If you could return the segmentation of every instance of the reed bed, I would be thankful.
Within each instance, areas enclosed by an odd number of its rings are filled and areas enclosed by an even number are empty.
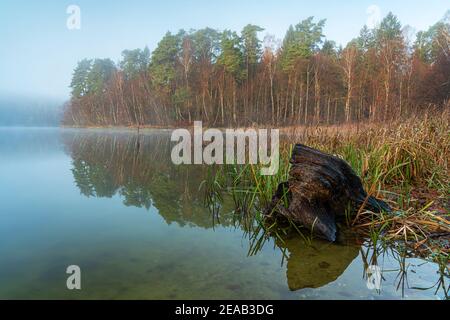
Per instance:
[[[407,245],[424,254],[443,254],[448,257],[450,250],[450,219],[449,208],[450,182],[448,164],[450,157],[450,132],[448,111],[438,115],[411,119],[407,121],[385,125],[366,125],[329,131],[325,128],[307,128],[300,132],[291,133],[288,140],[301,141],[305,144],[337,155],[345,159],[362,179],[364,185],[369,194],[386,200],[394,210],[389,214],[359,210],[351,223],[351,227],[366,235],[378,234],[387,240],[402,240]]]
[[[301,143],[335,155],[347,161],[361,178],[368,194],[386,200],[394,210],[390,213],[375,213],[358,208],[347,221],[347,227],[372,240],[394,241],[423,256],[428,256],[448,264],[450,253],[450,176],[448,166],[450,155],[450,142],[449,111],[438,115],[426,116],[385,124],[373,124],[335,127],[312,127],[290,128],[285,130],[281,149],[279,173],[273,176],[260,176],[258,165],[226,166],[216,171],[207,185],[213,185],[215,195],[225,191],[230,194],[234,202],[237,214],[245,221],[258,221],[258,228],[262,227],[271,234],[280,232],[276,225],[263,223],[264,218],[261,213],[269,202],[279,183],[288,179],[290,151],[295,143]],[[218,199],[217,195],[211,198]]]

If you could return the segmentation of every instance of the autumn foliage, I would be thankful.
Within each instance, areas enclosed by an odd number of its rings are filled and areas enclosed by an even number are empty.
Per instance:
[[[363,28],[359,36],[341,48],[323,36],[324,20],[316,21],[311,17],[289,28],[282,42],[267,34],[262,42],[257,35],[264,30],[256,25],[247,25],[239,34],[229,30],[219,31],[208,28],[188,32],[181,30],[177,34],[167,33],[152,53],[148,48],[123,51],[121,61],[117,64],[109,59],[81,60],[75,68],[71,85],[72,96],[66,107],[64,124],[78,126],[160,126],[179,125],[201,120],[212,126],[335,124],[346,122],[384,122],[422,113],[430,108],[444,109],[449,107],[450,91],[450,23],[447,16],[429,29],[412,36],[408,27],[403,27],[395,16],[390,12],[375,29]]]

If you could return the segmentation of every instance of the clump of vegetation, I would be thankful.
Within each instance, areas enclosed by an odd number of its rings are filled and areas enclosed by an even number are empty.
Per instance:
[[[256,225],[251,235],[254,239],[254,245],[250,250],[255,250],[263,244],[266,236],[270,235],[280,237],[294,229],[306,239],[310,239],[312,235],[305,234],[289,221],[282,225],[274,221],[267,222],[262,213],[271,200],[279,184],[287,180],[289,172],[289,159],[293,143],[301,143],[341,157],[349,163],[362,180],[368,194],[385,200],[393,209],[391,213],[376,213],[361,209],[347,219],[347,227],[374,241],[394,241],[420,255],[429,257],[438,262],[449,261],[450,249],[450,216],[449,211],[450,179],[448,167],[450,156],[450,140],[449,113],[444,113],[437,116],[426,116],[420,119],[416,118],[401,122],[378,126],[372,125],[360,126],[299,128],[286,132],[286,142],[281,148],[279,172],[273,176],[260,176],[258,165],[226,166],[215,171],[215,193],[225,192],[233,199],[237,214],[249,229],[256,220]]]

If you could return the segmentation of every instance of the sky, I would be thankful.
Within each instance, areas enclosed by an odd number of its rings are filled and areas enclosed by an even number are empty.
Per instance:
[[[442,18],[450,6],[450,0],[398,0],[394,1],[354,0],[327,1],[323,0],[184,0],[147,1],[129,0],[125,1],[113,0],[104,1],[100,0],[52,0],[29,1],[23,0],[0,0],[0,95],[16,95],[46,97],[67,100],[70,94],[69,86],[72,72],[78,61],[84,58],[110,58],[117,62],[123,50],[147,47],[152,51],[166,32],[211,27],[221,30],[228,29],[239,31],[248,23],[256,24],[265,28],[260,37],[268,33],[282,39],[288,27],[310,16],[327,20],[324,30],[326,38],[344,45],[359,34],[359,30],[366,24],[373,25],[390,11],[397,15],[403,25],[409,25],[417,31],[426,29]],[[69,24],[72,29],[67,27],[67,20],[74,17],[73,11],[67,12],[70,5],[76,5],[80,10],[79,29],[73,27],[78,24]]]

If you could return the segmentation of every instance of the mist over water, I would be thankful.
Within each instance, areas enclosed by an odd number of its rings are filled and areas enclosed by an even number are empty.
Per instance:
[[[55,127],[59,126],[62,118],[63,110],[64,100],[59,98],[54,98],[34,96],[22,96],[0,93],[0,126],[50,127]]]

